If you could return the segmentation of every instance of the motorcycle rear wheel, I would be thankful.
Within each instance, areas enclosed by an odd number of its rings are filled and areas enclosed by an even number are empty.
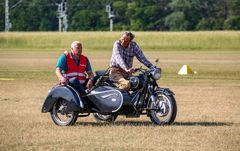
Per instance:
[[[159,108],[156,110],[151,110],[150,113],[150,118],[153,123],[159,125],[169,125],[173,123],[176,117],[177,111],[177,107],[175,99],[172,95],[167,95],[159,93],[158,95],[157,93],[157,102],[155,103],[152,102],[151,107],[154,108]]]
[[[111,123],[115,121],[118,115],[116,114],[108,114],[106,115],[98,113],[93,113],[93,115],[96,121],[100,123]]]
[[[64,110],[67,106],[66,107],[67,101],[62,99],[63,100],[60,100],[56,101],[56,102],[53,107],[52,111],[50,112],[51,116],[52,119],[55,124],[61,126],[65,126],[74,125],[77,120],[78,116],[78,113],[77,112],[73,112],[65,113]]]

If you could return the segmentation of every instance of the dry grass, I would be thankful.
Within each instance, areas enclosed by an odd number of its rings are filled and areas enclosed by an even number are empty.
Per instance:
[[[104,125],[96,123],[92,117],[84,118],[80,118],[75,126],[69,127],[59,127],[54,125],[50,118],[49,114],[44,114],[40,113],[40,109],[47,90],[52,84],[52,82],[20,81],[16,82],[12,81],[1,81],[1,104],[0,108],[2,112],[1,117],[2,121],[0,125],[1,129],[0,146],[1,150],[81,150],[159,150],[159,148],[166,150],[238,150],[239,148],[238,142],[240,137],[239,128],[239,84],[228,84],[223,87],[221,85],[217,86],[208,85],[204,86],[176,86],[170,83],[170,87],[175,91],[178,104],[178,115],[175,124],[171,126],[161,127],[152,125],[148,118],[144,117],[137,119],[127,119],[124,117],[120,117],[115,124],[108,124]]]
[[[127,118],[120,116],[114,124],[97,124],[92,116],[85,118],[79,118],[76,124],[70,127],[61,127],[57,126],[52,122],[49,114],[44,114],[40,112],[44,98],[47,94],[48,89],[56,83],[56,78],[54,74],[54,67],[57,60],[62,51],[45,51],[34,50],[34,52],[24,50],[10,51],[2,48],[0,52],[0,116],[0,150],[110,150],[198,150],[217,150],[221,151],[229,150],[236,151],[240,150],[239,144],[240,142],[240,81],[240,49],[232,51],[225,50],[217,51],[196,50],[192,51],[149,51],[145,52],[146,56],[152,61],[159,56],[160,64],[163,70],[163,76],[159,83],[162,87],[169,87],[175,92],[178,108],[178,112],[176,120],[174,124],[170,126],[154,126],[147,117],[143,116],[137,119]],[[111,51],[92,51],[86,52],[91,60],[94,70],[103,69],[107,67],[109,59],[111,55]],[[197,75],[186,76],[182,77],[177,75],[178,71],[183,64],[189,64],[194,70],[199,71]],[[16,80],[1,80],[4,78],[12,78]],[[135,61],[135,66],[141,65]]]

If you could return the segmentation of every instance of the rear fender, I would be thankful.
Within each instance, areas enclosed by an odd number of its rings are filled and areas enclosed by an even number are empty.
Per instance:
[[[167,95],[167,96],[174,95],[175,95],[173,91],[172,91],[168,88],[162,88],[158,87],[155,92],[157,93],[161,93]]]
[[[77,111],[81,112],[84,108],[83,100],[80,97],[75,89],[69,86],[57,86],[51,90],[46,98],[42,107],[42,112],[45,113],[51,111],[55,102],[59,100],[59,99],[63,99],[67,101],[68,101],[67,107],[66,111]]]

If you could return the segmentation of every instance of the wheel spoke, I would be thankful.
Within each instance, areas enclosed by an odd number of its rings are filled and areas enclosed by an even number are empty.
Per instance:
[[[75,123],[76,119],[77,119],[77,115],[73,112],[67,113],[65,111],[67,107],[67,104],[65,100],[62,100],[58,101],[58,102],[54,104],[51,114],[51,116],[54,122],[58,125],[69,125],[73,123]]]
[[[172,101],[176,101],[174,99],[174,98],[167,96],[163,94],[158,94],[156,103],[151,104],[154,106],[151,106],[158,109],[151,111],[150,117],[153,122],[157,124],[168,124],[172,122],[175,118],[175,112],[173,108],[175,108],[175,102],[174,102],[174,106],[172,103],[173,103]]]

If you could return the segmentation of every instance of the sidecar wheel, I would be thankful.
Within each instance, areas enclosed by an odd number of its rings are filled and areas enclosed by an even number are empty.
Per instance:
[[[155,110],[151,110],[150,113],[150,118],[153,123],[159,125],[169,125],[173,123],[176,117],[177,111],[177,107],[176,102],[173,96],[171,94],[170,96],[162,94],[159,93],[157,97],[157,101],[156,103],[152,103],[151,106],[153,108],[158,108]]]
[[[95,120],[100,123],[111,123],[115,121],[118,115],[116,114],[110,114],[106,115],[98,113],[93,113]]]
[[[65,113],[64,111],[66,108],[67,101],[65,100],[60,100],[56,102],[53,107],[52,111],[50,112],[51,116],[52,119],[55,124],[61,126],[67,126],[75,124],[75,121],[76,123],[78,117],[78,113],[77,112],[73,112]]]

